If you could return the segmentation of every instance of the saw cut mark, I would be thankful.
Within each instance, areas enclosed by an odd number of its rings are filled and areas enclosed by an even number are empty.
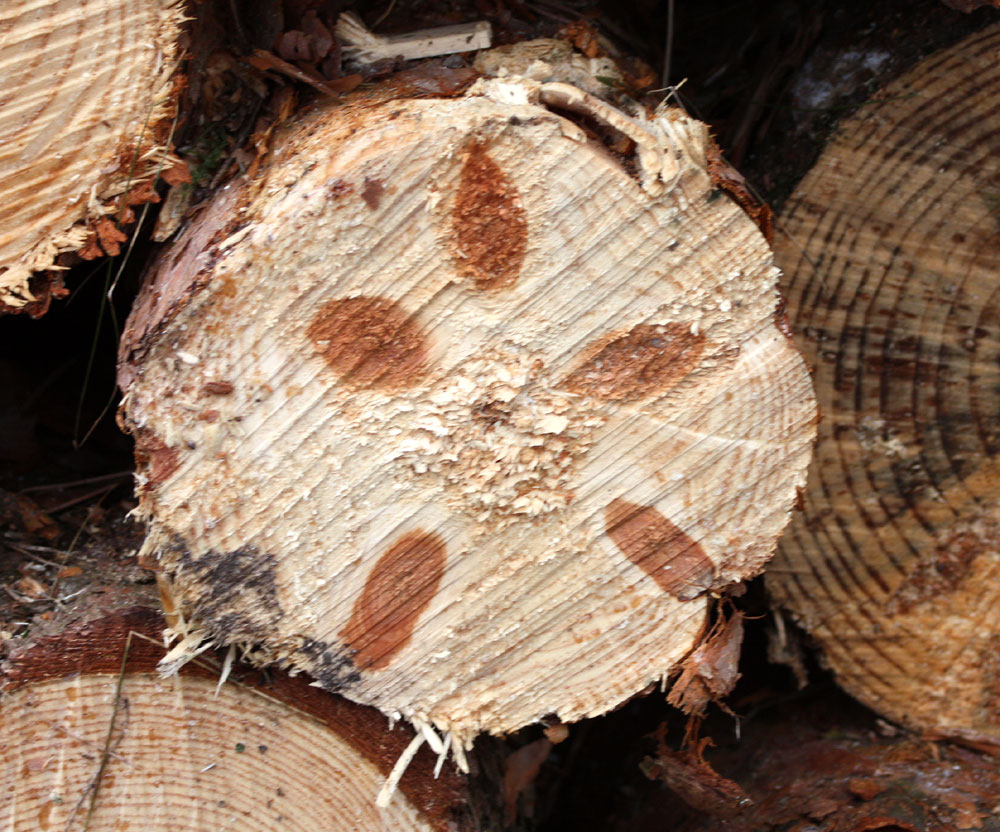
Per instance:
[[[664,393],[676,385],[696,368],[704,351],[706,340],[703,334],[694,334],[684,324],[672,323],[663,325],[638,325],[625,334],[597,348],[597,352],[566,378],[561,385],[574,393],[606,401],[632,401],[650,396]],[[584,352],[594,352],[593,348]]]
[[[396,388],[417,385],[428,356],[427,340],[408,311],[397,302],[381,297],[361,296],[334,300],[321,307],[308,328],[308,335],[316,351],[343,382],[358,386]]]
[[[617,497],[605,510],[605,523],[608,536],[628,559],[656,581],[663,590],[682,601],[694,599],[711,586],[713,579],[713,565],[701,546],[652,506],[643,506]]]
[[[456,260],[461,276],[474,280],[476,288],[485,291],[509,288],[516,283],[520,275],[527,247],[527,225],[518,190],[506,177],[482,144],[472,143],[463,167],[452,219],[452,231],[458,254]]]
[[[436,594],[445,569],[447,548],[444,539],[436,533],[417,530],[406,533],[387,549],[370,573],[362,593],[356,603],[351,617],[341,634],[347,645],[355,651],[354,663],[360,670],[385,668],[395,655],[408,644],[420,617]]]

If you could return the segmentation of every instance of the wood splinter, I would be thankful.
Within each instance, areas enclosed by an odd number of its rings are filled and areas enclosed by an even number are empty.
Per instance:
[[[58,255],[74,251],[87,259],[117,254],[126,238],[120,226],[134,221],[136,206],[158,200],[152,180],[167,174],[178,160],[168,150],[179,87],[174,78],[184,11],[177,0],[8,0],[0,5],[0,64],[3,68],[3,102],[0,108],[0,311],[43,315],[61,283],[42,272],[64,269]]]

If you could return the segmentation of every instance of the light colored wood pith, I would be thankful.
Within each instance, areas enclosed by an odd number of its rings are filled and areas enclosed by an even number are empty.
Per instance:
[[[778,254],[797,340],[813,365],[823,419],[802,513],[796,515],[768,575],[768,587],[817,640],[842,686],[878,711],[908,725],[988,744],[1000,744],[1000,470],[1000,310],[996,278],[1000,270],[1000,160],[995,139],[1000,31],[996,26],[928,59],[877,95],[843,126],[788,203]]]
[[[58,253],[80,249],[94,232],[84,223],[113,211],[112,199],[150,178],[162,161],[161,145],[173,111],[171,76],[176,65],[181,14],[178,0],[9,0],[0,7],[0,159],[0,304],[17,308],[32,300],[27,281],[33,272],[52,267]]]
[[[767,244],[751,221],[713,185],[705,168],[706,127],[673,110],[643,123],[565,84],[487,81],[461,99],[361,103],[316,111],[283,136],[264,179],[223,193],[227,205],[192,228],[158,264],[128,326],[120,354],[125,422],[138,437],[142,510],[151,525],[146,550],[156,554],[192,629],[178,659],[201,638],[243,645],[260,657],[308,669],[324,686],[469,743],[480,730],[503,734],[554,713],[565,722],[603,713],[670,672],[702,635],[712,594],[763,569],[783,528],[809,458],[816,412],[805,364],[775,322],[777,276]],[[625,135],[637,149],[624,163],[562,114],[567,111]]]

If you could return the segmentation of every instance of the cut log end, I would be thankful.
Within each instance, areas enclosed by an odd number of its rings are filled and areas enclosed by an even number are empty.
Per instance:
[[[329,689],[437,729],[466,747],[480,731],[505,734],[553,713],[565,722],[603,713],[670,672],[703,634],[710,595],[763,569],[802,483],[815,429],[815,407],[805,364],[774,323],[776,271],[764,238],[736,205],[715,191],[705,165],[704,126],[672,111],[653,121],[636,120],[570,86],[515,80],[482,82],[461,99],[375,101],[317,110],[285,132],[263,177],[232,188],[158,263],[126,329],[120,363],[125,423],[138,439],[142,509],[150,523],[147,552],[155,553],[196,643],[240,644],[264,659],[307,670]],[[630,167],[545,102],[626,134],[638,149]]]
[[[0,765],[15,792],[2,803],[0,814],[11,829],[63,829],[85,824],[90,831],[121,829],[123,821],[152,830],[220,829],[235,823],[246,829],[295,828],[341,830],[372,829],[448,831],[487,828],[472,824],[463,779],[448,772],[433,776],[434,756],[424,752],[412,763],[384,808],[373,801],[412,735],[406,727],[389,731],[383,714],[340,699],[280,673],[267,678],[246,668],[233,670],[225,684],[219,685],[219,666],[202,661],[189,663],[180,674],[164,681],[156,672],[163,620],[146,608],[135,607],[111,613],[13,652],[0,671],[0,720],[4,726]]]
[[[927,732],[996,748],[1000,739],[1000,467],[1000,309],[996,289],[1000,260],[997,190],[1000,165],[992,135],[1000,28],[991,27],[928,59],[887,88],[842,127],[790,201],[784,222],[790,242],[779,245],[778,259],[787,277],[788,310],[800,345],[816,369],[815,381],[824,419],[802,511],[795,517],[767,579],[771,591],[817,640],[845,689],[891,719]]]
[[[35,3],[13,0],[0,9],[0,30],[5,32],[0,61],[5,68],[5,96],[0,121],[0,311],[42,311],[46,295],[36,297],[31,275],[57,266],[56,257],[63,252],[81,252],[85,258],[117,253],[123,237],[114,220],[128,221],[132,206],[157,199],[149,184],[159,169],[172,162],[165,149],[176,104],[172,78],[178,58],[178,37],[183,17],[180,4],[174,0],[140,3],[129,0],[87,0],[83,3],[57,0]]]

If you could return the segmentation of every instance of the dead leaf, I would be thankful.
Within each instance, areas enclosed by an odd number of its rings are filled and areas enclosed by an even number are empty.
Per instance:
[[[594,25],[584,20],[579,20],[568,24],[565,28],[565,34],[574,47],[589,58],[598,57],[601,51],[598,41],[598,31]]]
[[[280,57],[287,61],[308,61],[312,60],[311,46],[304,32],[297,30],[289,30],[280,35],[275,45],[275,50]]]
[[[26,496],[13,494],[0,489],[0,521],[21,527],[24,531],[50,541],[59,536],[60,530],[56,522],[39,508],[35,502]]]
[[[14,587],[18,592],[27,597],[36,600],[47,597],[49,588],[33,577],[26,576],[15,582]]]
[[[88,237],[85,243],[77,253],[84,260],[90,261],[104,256],[104,252],[98,243],[96,231]]]
[[[110,256],[117,256],[120,252],[120,243],[127,241],[128,237],[116,225],[109,217],[101,217],[96,224],[96,228],[98,240],[104,252]]]
[[[329,29],[322,21],[315,10],[310,9],[302,16],[301,26],[309,42],[312,60],[316,62],[322,61],[330,52],[334,45],[334,39]]]
[[[61,569],[57,574],[57,578],[64,579],[78,576],[78,575],[82,574],[82,568],[78,566],[69,566]]]
[[[178,159],[163,171],[161,177],[168,185],[173,186],[192,183],[193,179],[187,164],[184,160]]]
[[[160,196],[155,190],[155,183],[151,178],[138,184],[129,190],[124,197],[126,206],[132,206],[150,203],[158,203],[160,200]],[[123,216],[120,218],[123,223],[130,221]]]

